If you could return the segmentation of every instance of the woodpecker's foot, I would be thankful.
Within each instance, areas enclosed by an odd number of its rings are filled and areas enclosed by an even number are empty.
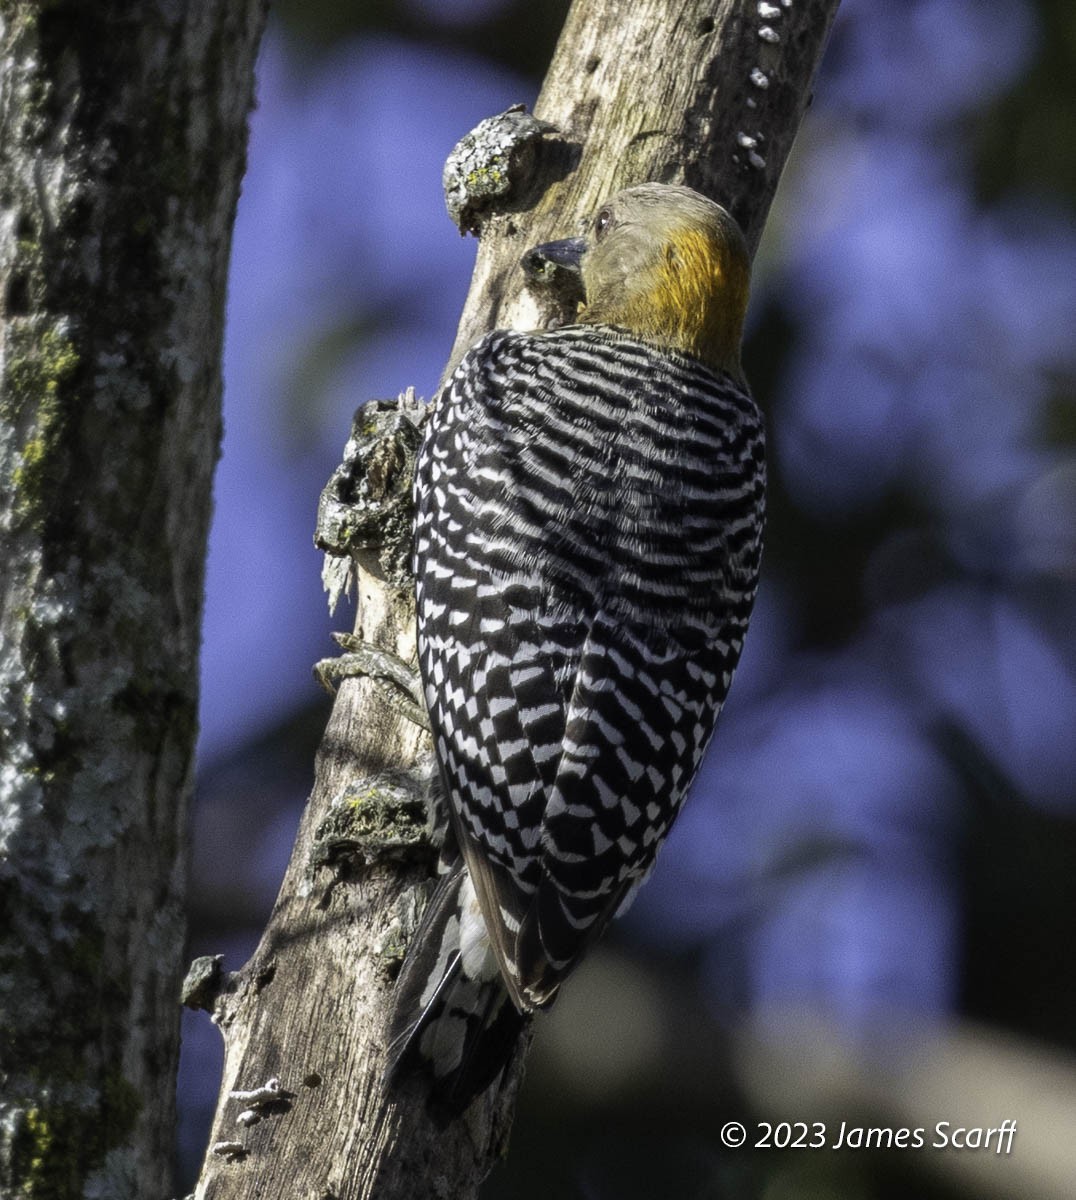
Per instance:
[[[418,672],[394,654],[364,642],[352,634],[334,632],[333,637],[346,652],[337,657],[319,660],[313,667],[316,680],[331,694],[335,694],[338,685],[343,679],[367,676],[386,686],[382,688],[386,700],[394,710],[425,729],[429,730],[429,721]]]
[[[555,132],[554,126],[527,113],[524,105],[517,104],[500,114],[482,121],[455,146],[445,163],[443,181],[446,203],[450,216],[461,232],[479,235],[487,216],[502,209],[532,182],[537,149],[545,134]]]

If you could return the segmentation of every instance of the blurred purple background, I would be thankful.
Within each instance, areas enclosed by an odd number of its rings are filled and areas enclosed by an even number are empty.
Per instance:
[[[715,1022],[738,1020],[776,1004],[812,1006],[854,1031],[887,1012],[970,1015],[1076,1048],[1073,856],[1076,845],[1076,241],[1071,53],[1076,17],[1060,0],[845,0],[757,261],[745,363],[771,427],[772,478],[765,581],[741,669],[701,778],[648,886],[616,934],[613,951],[685,973]],[[429,396],[448,354],[475,253],[444,214],[440,167],[455,141],[484,117],[536,96],[563,5],[540,14],[511,2],[413,2],[346,21],[331,5],[304,6],[284,3],[262,51],[247,173],[235,232],[225,359],[225,437],[209,563],[190,952],[223,953],[234,970],[252,949],[277,889],[312,773],[312,749],[328,709],[309,672],[350,614],[328,619],[311,538],[318,494],[338,459],[354,407],[412,385]],[[204,1017],[186,1015],[180,1088],[182,1177],[187,1179],[202,1150],[217,1086],[219,1035]]]

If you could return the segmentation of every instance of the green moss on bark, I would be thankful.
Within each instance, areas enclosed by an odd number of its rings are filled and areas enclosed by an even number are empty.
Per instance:
[[[55,327],[34,328],[12,322],[5,382],[5,406],[18,425],[30,423],[30,431],[18,448],[11,476],[15,518],[37,530],[43,529],[48,510],[54,504],[56,483],[66,475],[66,463],[57,460],[62,451],[65,407],[61,398],[62,389],[71,382],[80,362],[78,353],[72,340]]]
[[[28,1108],[22,1114],[17,1128],[13,1131],[10,1170],[11,1196],[29,1200],[66,1200],[82,1194],[82,1183],[90,1173],[102,1166],[109,1151],[125,1142],[136,1124],[141,1105],[136,1091],[121,1075],[113,1074],[106,1077],[99,1104],[87,1106],[74,1103],[59,1103]]]

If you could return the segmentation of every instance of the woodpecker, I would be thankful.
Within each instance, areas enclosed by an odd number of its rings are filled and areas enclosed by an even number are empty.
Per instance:
[[[389,1079],[420,1065],[432,1075],[431,1110],[451,1118],[499,1076],[529,1015],[552,1004],[562,983],[648,874],[700,765],[741,653],[757,587],[764,518],[764,430],[741,368],[740,348],[750,277],[748,250],[736,222],[723,208],[686,187],[649,183],[619,192],[596,212],[585,237],[538,246],[527,259],[580,271],[585,301],[574,323],[546,332],[493,331],[466,353],[430,413],[416,473],[415,566],[420,669],[450,831],[444,873],[401,971],[389,1049]]]

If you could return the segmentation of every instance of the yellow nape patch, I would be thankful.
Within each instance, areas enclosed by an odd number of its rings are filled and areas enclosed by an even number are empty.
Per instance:
[[[749,267],[735,247],[707,231],[687,227],[676,232],[666,246],[651,295],[658,325],[672,336],[675,346],[717,366],[738,374],[742,331],[749,291]]]
[[[619,305],[606,307],[591,319],[602,319],[621,325],[645,340],[685,352],[735,376],[741,377],[740,346],[749,288],[749,266],[740,247],[715,232],[684,225],[669,236],[655,262],[620,299]]]
[[[581,263],[586,304],[578,318],[581,323],[614,325],[655,346],[690,354],[743,382],[740,348],[749,288],[750,256],[739,226],[727,211],[689,188],[646,183],[617,193],[603,211],[609,219],[596,226]]]

